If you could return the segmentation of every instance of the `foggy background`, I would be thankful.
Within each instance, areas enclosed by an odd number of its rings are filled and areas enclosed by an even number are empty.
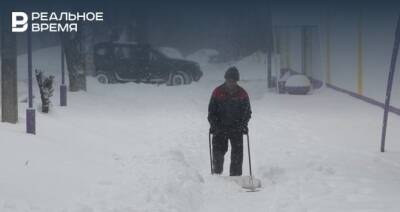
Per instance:
[[[363,91],[359,93],[382,102],[384,98],[388,71],[392,49],[396,18],[398,13],[399,3],[392,1],[373,2],[369,1],[303,1],[299,2],[291,1],[258,1],[245,3],[233,2],[222,2],[216,3],[207,1],[197,2],[156,2],[152,3],[134,2],[128,3],[99,1],[80,3],[56,3],[50,2],[32,5],[14,6],[15,10],[30,11],[104,11],[104,22],[81,27],[87,34],[84,46],[90,58],[94,44],[103,41],[131,41],[148,43],[156,47],[169,47],[178,49],[185,57],[202,49],[213,49],[219,53],[215,60],[222,63],[238,61],[259,51],[264,52],[270,47],[274,49],[274,53],[279,55],[281,68],[289,68],[297,72],[307,72],[309,76],[324,82],[352,91],[357,92],[358,84],[362,81]],[[312,34],[312,58],[310,70],[304,71],[302,65],[301,26],[309,26],[314,27]],[[33,50],[59,45],[60,39],[58,33],[33,33]],[[18,33],[18,54],[23,54],[26,50],[26,36],[22,33]],[[394,93],[393,104],[400,105],[400,94],[399,83],[394,83]],[[362,79],[358,79],[358,58],[361,58],[363,72]],[[269,32],[272,28],[273,44],[268,46]],[[360,29],[362,42],[358,43]],[[272,27],[268,21],[271,15]],[[395,82],[400,81],[396,74]],[[330,61],[328,69],[328,50]],[[265,72],[265,68],[258,71]],[[358,52],[363,53],[359,57]],[[327,47],[329,42],[329,51]]]

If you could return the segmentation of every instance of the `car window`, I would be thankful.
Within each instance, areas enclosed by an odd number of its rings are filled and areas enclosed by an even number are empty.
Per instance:
[[[100,47],[102,48],[98,48],[96,52],[98,55],[105,56],[107,52],[105,47]]]
[[[116,46],[114,49],[114,56],[115,54],[116,58],[121,59],[129,59],[131,56],[130,48],[127,46]]]
[[[140,48],[133,48],[132,51],[132,57],[136,59],[142,59],[145,57],[146,51],[145,53],[144,49]]]
[[[159,59],[159,56],[153,52],[150,52],[150,59],[151,61],[155,61]]]
[[[158,52],[153,50],[153,51],[150,52],[150,60],[155,61],[160,59],[164,57],[165,57],[165,56]]]

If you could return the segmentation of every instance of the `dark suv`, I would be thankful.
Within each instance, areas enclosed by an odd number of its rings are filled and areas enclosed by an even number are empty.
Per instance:
[[[169,58],[157,50],[146,44],[129,43],[109,42],[103,42],[95,45],[94,50],[94,61],[96,72],[96,76],[99,82],[104,83],[127,82],[132,82],[155,83],[160,84],[165,83],[168,85],[178,85],[189,84],[193,81],[199,81],[203,74],[198,64],[194,62],[185,60]]]

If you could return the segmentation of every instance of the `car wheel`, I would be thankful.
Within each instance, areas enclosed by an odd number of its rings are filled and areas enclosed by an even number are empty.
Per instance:
[[[183,84],[191,84],[192,80],[192,77],[188,74],[185,72],[179,72],[183,74],[181,75],[183,75],[185,79],[185,83]]]
[[[185,84],[185,79],[184,75],[180,74],[174,74],[172,77],[172,85],[176,86]]]
[[[181,73],[177,72],[172,74],[171,74],[168,84],[168,85],[173,86],[184,85],[185,83],[185,76]]]
[[[99,73],[96,77],[98,82],[100,82],[102,84],[109,84],[111,82],[109,76],[108,78],[107,74],[103,73]]]

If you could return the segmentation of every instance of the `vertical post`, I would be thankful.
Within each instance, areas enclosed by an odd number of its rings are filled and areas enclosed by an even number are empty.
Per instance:
[[[326,22],[326,83],[331,84],[331,46],[331,23],[330,14],[329,10],[327,15]]]
[[[282,35],[281,31],[283,30],[277,26],[275,26],[274,29],[276,42],[275,51],[279,57],[279,63],[278,65],[279,69],[277,71],[277,80],[279,80],[281,76],[280,76],[281,74],[280,67],[282,67],[282,60],[283,62],[282,55],[282,51],[283,53],[282,46]]]
[[[284,32],[285,32],[285,51],[284,49],[285,55],[286,65],[285,69],[286,68],[290,69],[291,67],[291,56],[290,41],[291,43],[290,29],[288,28],[286,28]]]
[[[62,42],[61,43],[61,82],[62,80],[60,87],[60,106],[67,106],[67,87],[65,83],[65,63],[64,58],[65,58],[64,54],[64,50]]]
[[[317,28],[316,26],[310,26],[312,27],[308,27],[307,36],[308,34],[307,38],[308,54],[307,53],[308,57],[307,61],[308,63],[308,72],[309,76],[314,77],[313,74],[314,70],[313,69],[313,43],[314,37],[313,32],[316,32]]]
[[[272,61],[273,43],[273,27],[271,9],[271,5],[269,0],[267,3],[267,50],[267,86],[268,88],[272,88]],[[278,75],[277,78],[278,80]]]
[[[281,75],[281,43],[280,45],[281,40],[280,36],[280,31],[278,27],[276,26],[273,27],[274,39],[275,37],[274,44],[274,49],[276,53],[279,57],[275,57],[274,60],[274,61],[276,65],[275,69],[276,79],[276,92],[279,93],[279,82]]]
[[[269,89],[272,88],[273,88],[272,83],[272,51],[268,50],[267,53],[267,85]]]
[[[357,91],[359,95],[362,95],[363,93],[363,47],[363,38],[362,33],[363,29],[362,26],[362,12],[360,12],[358,19],[358,29],[357,48]]]
[[[395,38],[394,44],[391,61],[389,74],[388,79],[386,94],[385,105],[384,110],[383,123],[381,141],[381,152],[385,152],[385,145],[386,133],[387,127],[388,115],[390,104],[391,93],[394,75],[397,59],[400,42],[400,14],[399,14],[396,27]]]
[[[16,33],[11,31],[11,14],[9,10],[5,8],[1,8],[1,12],[5,15],[1,21],[1,56],[2,54],[1,63],[1,101],[0,99],[1,107],[1,121],[16,124],[18,121],[18,105],[17,82],[17,46]]]
[[[306,30],[306,26],[301,26],[300,28],[301,50],[301,72],[302,74],[306,74],[307,65],[306,62]]]
[[[308,76],[312,77],[312,34],[313,26],[301,26],[301,49],[302,53],[301,57],[302,69],[302,73]]]
[[[32,47],[31,40],[31,35],[30,28],[28,28],[27,33],[27,41],[28,61],[28,102],[29,106],[26,111],[26,127],[27,133],[32,134],[36,134],[36,125],[35,114],[35,110],[33,107],[33,90],[32,79],[33,81],[32,74],[32,50],[31,45]]]

